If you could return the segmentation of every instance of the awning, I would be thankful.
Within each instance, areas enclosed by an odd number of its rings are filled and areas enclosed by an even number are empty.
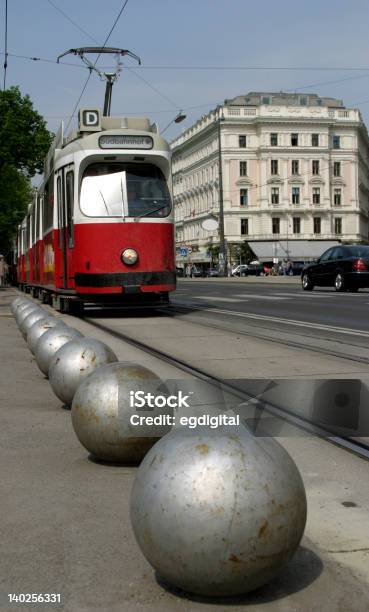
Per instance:
[[[337,241],[311,240],[280,240],[276,241],[248,241],[249,246],[253,251],[259,261],[269,261],[275,258],[282,259],[289,258],[295,260],[306,260],[318,258],[329,248],[341,244]]]

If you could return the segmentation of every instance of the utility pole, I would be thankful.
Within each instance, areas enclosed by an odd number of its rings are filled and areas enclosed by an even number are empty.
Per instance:
[[[218,127],[218,155],[219,177],[219,238],[220,242],[219,247],[219,269],[221,276],[227,276],[228,272],[227,255],[227,250],[225,238],[224,225],[224,214],[223,191],[223,183],[222,160],[221,135],[221,122],[224,121],[224,116],[218,113],[217,125]]]

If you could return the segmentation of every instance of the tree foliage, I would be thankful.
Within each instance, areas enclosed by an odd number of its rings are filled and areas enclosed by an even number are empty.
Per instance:
[[[32,199],[33,190],[29,179],[38,172],[43,170],[44,159],[50,146],[53,135],[47,130],[45,121],[39,113],[33,108],[33,104],[28,95],[22,96],[18,87],[11,87],[10,89],[0,92],[0,253],[6,253],[11,249],[12,239],[20,222],[24,216],[28,206]]]
[[[38,112],[34,110],[32,102],[28,95],[22,96],[18,87],[11,87],[10,89],[0,92],[0,171],[4,165],[10,165],[30,177],[43,170],[43,161],[52,140],[52,134],[47,130],[45,121]]]
[[[32,200],[33,192],[29,179],[17,169],[7,164],[0,171],[0,253],[6,255],[12,248],[12,242],[18,226],[24,217],[29,204]]]

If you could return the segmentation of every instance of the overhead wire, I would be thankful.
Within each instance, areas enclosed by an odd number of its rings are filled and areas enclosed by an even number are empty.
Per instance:
[[[89,74],[85,82],[80,95],[75,105],[71,114],[67,125],[65,130],[68,130],[70,124],[73,118],[75,112],[85,91],[92,74],[92,69],[90,69]],[[105,48],[106,45],[110,37],[124,10],[128,3],[128,0],[125,0],[120,10],[118,15],[113,24],[101,48]],[[93,65],[95,67],[102,53],[99,53]]]
[[[161,97],[169,103],[175,108],[178,109],[179,105],[174,102],[166,95],[149,82],[143,77],[137,73],[134,69],[128,66],[124,67],[131,72],[140,80],[144,83]],[[51,0],[47,0],[51,5],[64,15],[64,17],[68,19],[75,27],[82,32],[92,41],[99,44],[97,40],[87,32],[83,29],[73,20],[65,13],[58,8]]]

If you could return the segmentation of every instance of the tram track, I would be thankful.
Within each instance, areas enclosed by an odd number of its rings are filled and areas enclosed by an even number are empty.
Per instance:
[[[365,357],[358,355],[350,354],[345,350],[340,351],[322,347],[310,343],[284,337],[282,337],[281,331],[277,337],[270,336],[271,328],[266,325],[264,319],[250,319],[249,327],[254,327],[255,329],[247,329],[241,328],[233,329],[228,325],[224,324],[220,319],[215,323],[203,320],[201,322],[191,319],[191,314],[188,320],[195,322],[209,328],[236,333],[240,335],[274,343],[281,344],[286,347],[307,350],[323,355],[346,360],[362,364],[369,365],[369,357]],[[210,315],[234,314],[236,317],[238,313],[232,313],[232,311],[223,311],[211,308],[206,311],[202,308],[185,305],[176,304],[171,306],[166,310],[159,310],[169,316],[175,317],[177,314],[182,315],[189,315],[193,310]],[[346,348],[349,346],[360,349],[360,345],[336,339],[324,339],[327,341],[342,345]],[[309,340],[313,338],[317,340],[322,339],[298,331],[298,335]],[[264,333],[257,330],[265,329]],[[274,329],[273,332],[277,333]]]
[[[180,370],[200,380],[223,390],[243,402],[249,402],[255,400],[255,396],[251,395],[234,383],[218,377],[204,370],[194,366],[190,363],[166,352],[156,348],[131,336],[114,329],[89,317],[84,316],[83,321],[123,342]],[[306,418],[296,414],[263,398],[258,397],[258,401],[261,408],[267,414],[312,435],[322,438],[332,444],[357,455],[362,459],[369,460],[369,445],[352,437],[339,435],[334,430],[318,425]]]

